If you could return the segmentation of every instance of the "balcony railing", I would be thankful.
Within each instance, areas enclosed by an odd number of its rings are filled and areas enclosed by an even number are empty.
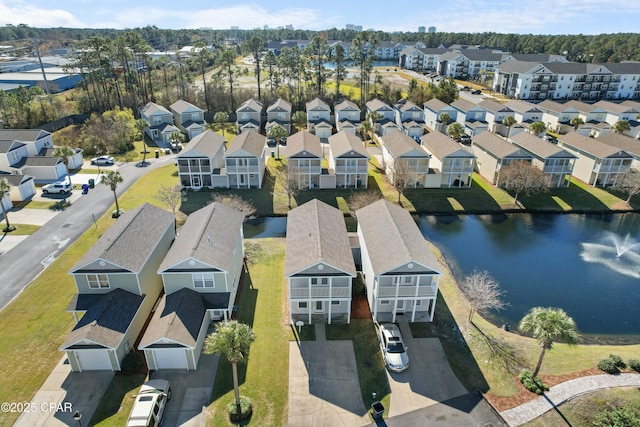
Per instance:
[[[335,286],[331,287],[327,286],[312,286],[311,288],[307,286],[307,287],[298,288],[294,287],[290,289],[290,299],[321,298],[343,297],[350,297],[351,287],[341,287]]]
[[[234,173],[260,173],[259,168],[256,164],[255,166],[227,166],[226,169],[227,174]]]
[[[432,285],[420,285],[416,294],[416,286],[406,286],[381,286],[377,288],[377,297],[393,297],[397,296],[406,297],[411,297],[415,296],[424,297],[436,296],[437,292],[436,286]]]
[[[355,174],[362,174],[366,175],[368,173],[368,169],[366,165],[358,167],[359,166],[335,166],[334,170],[336,174],[344,174],[348,173]]]

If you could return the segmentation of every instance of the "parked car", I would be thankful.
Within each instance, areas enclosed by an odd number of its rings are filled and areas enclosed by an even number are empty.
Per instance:
[[[379,326],[378,337],[385,365],[390,371],[401,372],[405,370],[409,367],[409,358],[407,354],[407,349],[404,344],[399,328],[394,324],[382,324]]]
[[[470,93],[476,95],[478,95],[482,93],[481,90],[477,89],[472,90]]]
[[[469,145],[471,144],[471,138],[469,135],[465,134],[462,134],[456,139],[458,143]]]
[[[170,385],[168,380],[160,379],[157,379],[148,381],[142,385],[140,390],[136,397],[134,404],[126,425],[128,427],[156,427],[160,425],[167,403],[171,397]]]
[[[271,137],[268,137],[267,140],[267,146],[270,147],[276,147],[277,143],[276,139]]]
[[[109,156],[98,156],[100,157],[92,158],[91,160],[91,164],[94,165],[113,165],[115,161],[113,157]]]
[[[72,188],[71,184],[68,182],[56,182],[49,184],[42,186],[42,192],[45,194],[65,194],[71,192]]]
[[[285,137],[283,137],[279,139],[279,144],[282,146],[286,146],[287,140],[287,138]]]

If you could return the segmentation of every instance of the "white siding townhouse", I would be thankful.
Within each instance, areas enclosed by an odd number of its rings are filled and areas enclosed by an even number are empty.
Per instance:
[[[249,99],[242,103],[236,110],[236,125],[238,134],[247,131],[254,131],[259,132],[262,126],[262,116],[263,104],[257,100]]]
[[[189,140],[201,133],[205,131],[204,111],[196,106],[183,100],[179,100],[170,105],[170,110],[172,114],[175,125],[187,136]]]
[[[279,98],[266,108],[266,117],[265,132],[268,136],[270,130],[276,125],[283,127],[289,135],[291,131],[291,117],[292,107],[290,103],[283,99]]]
[[[473,151],[476,156],[476,168],[481,175],[492,184],[498,186],[500,185],[500,172],[503,167],[507,167],[514,162],[523,161],[532,163],[533,159],[532,155],[524,151],[517,146],[509,143],[502,138],[491,132],[485,132],[472,139],[472,147]]]
[[[385,200],[380,200],[356,211],[358,225],[357,234],[361,249],[362,269],[366,285],[368,302],[372,312],[372,317],[375,322],[391,321],[400,322],[433,321],[440,277],[442,268],[409,212],[404,209]]]
[[[598,141],[596,139],[584,136],[576,132],[572,132],[561,136],[558,140],[558,144],[563,148],[573,153],[578,157],[573,174],[577,178],[594,187],[598,186],[602,187],[615,185],[629,170],[634,159],[633,155],[619,148],[608,145]]]
[[[224,154],[224,162],[225,172],[227,176],[229,188],[261,188],[263,180],[265,168],[265,149],[266,151],[265,137],[257,132],[245,132],[236,135],[229,145],[227,150]]]
[[[306,103],[307,123],[307,131],[322,139],[327,138],[332,134],[333,127],[331,123],[331,110],[330,106],[318,98],[315,99]]]
[[[154,141],[164,147],[168,147],[170,143],[171,134],[175,132],[180,132],[179,128],[174,125],[173,118],[173,114],[163,106],[150,101],[140,110],[141,118],[147,122],[148,126],[145,130],[146,134]]]
[[[286,245],[284,274],[287,281],[290,322],[293,326],[299,320],[308,325],[318,321],[330,323],[337,322],[350,323],[351,315],[352,282],[356,275],[355,265],[347,232],[343,214],[340,210],[314,199],[290,211],[287,217]]]
[[[470,150],[464,147],[450,138],[438,132],[433,132],[421,136],[421,144],[427,153],[431,155],[429,165],[435,175],[439,175],[441,179],[440,187],[445,188],[471,188],[472,176],[475,166],[476,157]]]
[[[178,171],[180,183],[183,187],[195,189],[199,189],[203,187],[227,187],[226,176],[221,174],[221,170],[224,166],[224,153],[225,149],[224,138],[220,135],[210,130],[207,130],[192,139],[182,151],[177,155]]]
[[[356,135],[358,132],[361,120],[361,110],[355,103],[347,99],[346,99],[334,105],[334,109],[336,128],[336,132],[346,131]]]
[[[547,126],[547,129],[554,132],[563,134],[573,130],[575,128],[571,123],[572,120],[579,117],[580,113],[574,106],[562,104],[551,100],[545,100],[535,106],[543,112],[542,119],[543,123]]]
[[[357,136],[346,131],[341,131],[329,137],[330,154],[329,157],[329,170],[335,174],[336,180],[335,188],[367,188],[368,184],[368,163],[370,157],[362,140]]]
[[[162,280],[157,271],[175,236],[175,216],[167,211],[146,203],[121,216],[97,241],[71,269],[68,273],[73,276],[77,291],[67,309],[75,317],[76,325],[58,349],[65,352],[72,371],[103,370],[119,371],[124,357],[132,350],[162,290]]]
[[[395,131],[380,138],[383,164],[382,166],[385,170],[386,175],[393,181],[397,178],[405,182],[405,187],[412,188],[440,188],[441,182],[441,177],[434,174],[430,174],[430,160],[431,156],[417,142],[407,135],[399,131]]]
[[[443,102],[436,98],[432,98],[424,104],[424,116],[425,124],[429,129],[446,134],[446,126],[457,119],[458,110],[450,105]],[[443,114],[448,115],[451,121],[447,123],[443,123],[441,119]]]
[[[510,108],[504,104],[491,100],[484,100],[478,104],[478,105],[484,108],[486,112],[485,118],[488,125],[488,130],[503,136],[512,135],[522,131],[523,129],[517,122],[510,128],[503,124],[503,120],[507,117],[511,117],[515,119],[515,112]]]
[[[215,202],[190,214],[156,272],[161,276],[165,294],[161,299],[138,346],[144,353],[150,370],[166,369],[196,370],[211,320],[228,320],[231,316],[243,270],[244,261],[242,224],[244,220],[244,214]]]
[[[289,179],[295,180],[300,189],[305,189],[322,188],[321,183],[323,151],[319,137],[307,131],[300,131],[290,136],[287,142],[287,172]]]
[[[569,186],[576,162],[576,157],[573,153],[562,148],[557,145],[550,143],[527,132],[523,132],[508,138],[512,143],[533,157],[533,164],[542,170],[548,178],[547,184],[551,187],[560,187]]]
[[[45,183],[63,179],[67,174],[66,168],[61,158],[52,155],[53,143],[51,133],[37,129],[0,129],[0,173],[23,175],[31,175],[36,183]],[[71,158],[70,168],[74,166],[78,156],[82,157],[82,151],[77,151]]]
[[[457,99],[451,104],[457,111],[455,120],[463,126],[465,133],[472,137],[488,130],[489,126],[486,120],[486,109],[480,105],[472,103],[463,99]]]
[[[608,132],[597,137],[596,141],[603,143],[612,147],[618,148],[623,150],[634,156],[631,167],[640,171],[640,143],[636,138],[632,138],[626,135],[613,132]]]
[[[412,102],[404,99],[394,105],[395,123],[404,133],[413,138],[420,138],[424,133],[424,109],[417,106]]]
[[[372,128],[379,136],[384,136],[399,129],[395,122],[395,114],[393,109],[387,104],[377,98],[372,99],[365,104],[367,120],[370,120]],[[374,122],[370,118],[372,113],[377,114],[377,118]]]

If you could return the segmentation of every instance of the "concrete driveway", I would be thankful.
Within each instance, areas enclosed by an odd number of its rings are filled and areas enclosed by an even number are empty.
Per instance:
[[[316,325],[316,341],[291,342],[289,350],[289,382],[288,427],[314,427],[359,426],[368,424],[370,420],[361,395],[354,350],[352,341],[325,341],[324,325]]]
[[[196,371],[172,370],[161,370],[152,372],[151,379],[169,379],[171,390],[171,399],[168,403],[162,423],[163,427],[181,426],[186,427],[197,427],[206,425],[208,414],[208,407],[211,402],[211,398],[219,357],[215,355],[201,354]]]
[[[412,336],[409,324],[404,322],[399,324],[403,338],[408,349],[410,365],[406,372],[396,373],[387,370],[387,375],[391,391],[390,407],[387,413],[389,417],[392,417],[407,413],[439,403],[467,393],[467,391],[457,378],[451,369],[439,339],[435,338],[424,338],[416,339]]]

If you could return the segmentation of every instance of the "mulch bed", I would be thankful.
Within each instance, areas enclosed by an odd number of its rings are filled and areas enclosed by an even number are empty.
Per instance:
[[[485,396],[490,403],[500,412],[510,409],[540,397],[534,393],[530,392],[522,385],[517,377],[514,377],[514,381],[518,387],[518,392],[515,396],[507,397],[502,397],[493,395],[489,392]],[[547,375],[541,374],[540,377],[547,386],[552,387],[556,385],[569,380],[586,376],[604,374],[601,370],[595,367],[582,371],[564,375]]]

